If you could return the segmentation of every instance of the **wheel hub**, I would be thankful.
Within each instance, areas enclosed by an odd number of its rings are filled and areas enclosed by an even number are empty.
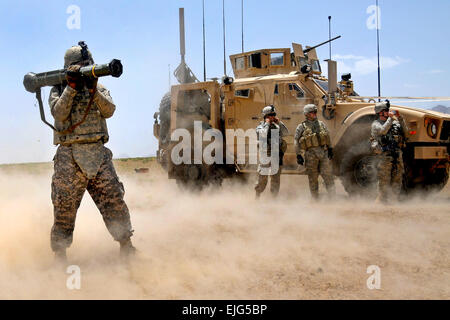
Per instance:
[[[372,156],[364,156],[357,162],[354,168],[354,172],[355,180],[358,185],[362,187],[366,187],[371,185],[375,183],[377,179],[377,164],[376,157]]]

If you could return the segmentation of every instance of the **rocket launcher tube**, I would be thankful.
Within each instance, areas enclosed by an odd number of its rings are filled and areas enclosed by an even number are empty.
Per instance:
[[[52,71],[40,73],[27,73],[24,77],[23,83],[26,90],[32,93],[36,93],[41,87],[48,86],[53,86],[65,83],[66,81],[66,69],[61,69]],[[106,64],[96,64],[83,67],[80,68],[80,72],[86,77],[91,77],[96,78],[110,75],[114,77],[120,77],[123,71],[123,67],[120,60],[116,59],[112,59],[110,63]]]

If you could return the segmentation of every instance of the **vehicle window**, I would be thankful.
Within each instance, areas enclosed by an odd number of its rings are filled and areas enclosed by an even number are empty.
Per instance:
[[[271,53],[270,56],[270,64],[273,66],[283,66],[284,64],[284,53],[276,52],[278,53]]]
[[[235,66],[236,70],[240,70],[245,68],[245,57],[239,57],[235,59]]]
[[[291,59],[291,66],[294,67],[297,65],[297,64],[294,53],[291,53],[290,57]]]
[[[250,94],[250,89],[243,89],[239,90],[235,90],[235,96],[238,97],[244,98],[248,98]]]
[[[321,80],[315,79],[314,78],[314,82],[316,82],[324,91],[328,92],[328,81]],[[345,90],[345,86],[339,83],[338,84],[338,88],[343,91]],[[359,96],[358,93],[354,92],[354,96]]]
[[[296,93],[296,97],[299,98],[304,98],[305,96],[305,94],[303,90],[295,83],[289,83],[289,89],[290,91],[294,91]]]
[[[303,67],[303,66],[308,64],[308,62],[307,58],[303,57],[299,57],[300,62],[300,66]]]
[[[278,93],[278,84],[275,84],[274,89],[274,94],[278,95],[279,91]]]
[[[254,53],[256,54],[251,54],[249,57],[249,67],[252,68],[261,68],[261,53]]]
[[[326,81],[314,79],[314,80],[324,91],[328,92],[328,82]]]
[[[320,64],[318,60],[313,60],[312,66],[312,70],[315,71],[321,72],[321,69]]]

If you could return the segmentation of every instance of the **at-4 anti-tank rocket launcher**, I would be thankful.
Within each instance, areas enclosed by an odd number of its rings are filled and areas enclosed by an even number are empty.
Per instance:
[[[47,86],[63,85],[67,84],[66,77],[67,69],[59,69],[59,70],[37,73],[29,72],[24,77],[23,83],[25,88],[28,92],[35,93],[39,104],[41,120],[55,131],[57,131],[51,124],[46,121],[41,94],[41,88]],[[81,67],[79,71],[83,77],[90,78],[97,78],[110,75],[114,77],[120,77],[123,71],[123,67],[121,61],[117,59],[112,59],[109,63],[103,64],[94,64]]]

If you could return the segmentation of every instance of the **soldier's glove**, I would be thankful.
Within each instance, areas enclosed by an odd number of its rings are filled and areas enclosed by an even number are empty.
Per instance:
[[[299,165],[303,165],[304,163],[304,157],[303,159],[302,155],[298,154],[297,157],[297,162]]]
[[[84,81],[86,86],[91,94],[93,93],[94,88],[98,87],[97,86],[98,78],[89,77],[85,77]]]
[[[80,66],[78,65],[72,65],[67,68],[66,75],[66,80],[68,84],[71,88],[76,90],[79,91],[83,89],[84,85],[84,81],[82,75],[79,70],[80,70]]]
[[[328,156],[329,160],[332,160],[334,155],[333,154],[333,148],[329,147],[328,150]]]

